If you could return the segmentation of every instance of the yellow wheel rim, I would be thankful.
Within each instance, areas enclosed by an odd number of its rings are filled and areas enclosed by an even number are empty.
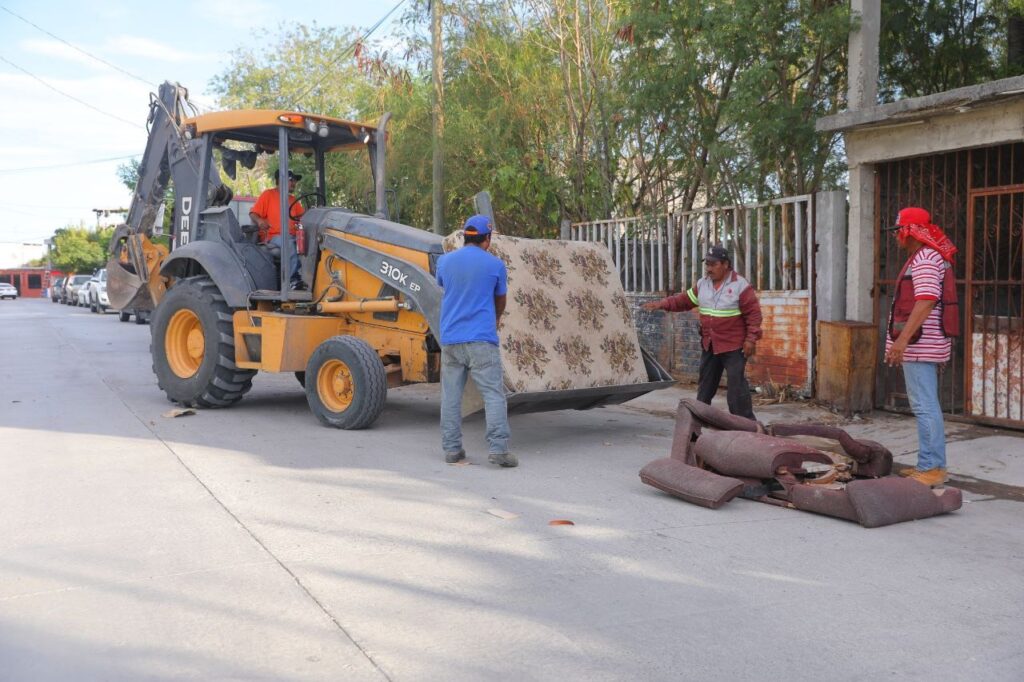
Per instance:
[[[339,360],[333,359],[324,363],[319,370],[317,376],[317,393],[324,406],[329,410],[336,413],[345,411],[352,403],[354,391],[351,371],[345,363]]]
[[[183,379],[191,378],[198,372],[205,355],[205,339],[201,322],[193,311],[185,309],[175,312],[169,322],[165,336],[165,346],[169,367],[177,376]]]

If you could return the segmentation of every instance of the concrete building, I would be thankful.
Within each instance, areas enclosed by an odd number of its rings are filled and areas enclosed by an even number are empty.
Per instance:
[[[44,267],[24,267],[22,268],[0,268],[0,282],[12,284],[18,291],[20,297],[36,298],[46,296],[53,280],[64,275],[60,271],[48,269]]]
[[[818,120],[817,130],[843,132],[849,167],[849,198],[845,314],[848,319],[874,323],[882,340],[896,275],[905,258],[891,234],[880,231],[892,224],[900,207],[911,205],[926,208],[959,248],[955,268],[961,305],[963,334],[954,344],[953,360],[941,376],[941,398],[945,412],[980,422],[1024,428],[1024,141],[1024,77],[1016,77],[885,104],[877,104],[878,56],[880,0],[852,0],[851,7],[861,18],[859,29],[850,36],[850,85],[848,111]],[[901,407],[907,405],[901,372],[879,364],[874,388],[876,406]]]

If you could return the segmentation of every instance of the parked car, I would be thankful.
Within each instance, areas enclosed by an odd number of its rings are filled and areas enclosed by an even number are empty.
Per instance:
[[[61,301],[65,279],[63,276],[54,280],[50,287],[50,297],[52,302],[56,303]]]
[[[81,287],[87,283],[91,279],[91,275],[83,274],[77,274],[68,277],[64,287],[63,302],[67,305],[79,305],[78,293]]]
[[[92,312],[97,313],[105,313],[110,304],[106,289],[107,281],[107,271],[105,268],[98,271],[96,275],[90,280],[88,290],[88,304]]]
[[[90,286],[93,279],[91,278],[78,288],[76,295],[76,301],[75,305],[79,307],[88,307],[88,299]]]
[[[13,300],[18,297],[18,292],[16,288],[9,283],[4,282],[0,282],[0,299],[5,299],[9,298]]]

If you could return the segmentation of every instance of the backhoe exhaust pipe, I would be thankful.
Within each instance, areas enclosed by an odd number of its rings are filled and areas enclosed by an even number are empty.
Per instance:
[[[391,112],[385,112],[380,119],[375,134],[375,161],[376,165],[375,174],[375,218],[388,219],[386,200],[385,167],[386,128],[391,116]]]

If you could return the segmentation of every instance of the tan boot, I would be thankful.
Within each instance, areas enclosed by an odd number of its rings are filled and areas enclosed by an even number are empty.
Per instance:
[[[936,487],[941,485],[948,480],[947,471],[943,468],[935,468],[924,471],[915,471],[908,477],[930,487]]]

